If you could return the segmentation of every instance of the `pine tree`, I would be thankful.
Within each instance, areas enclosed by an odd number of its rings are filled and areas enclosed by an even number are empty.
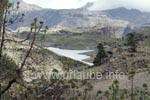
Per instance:
[[[131,47],[131,50],[132,52],[136,52],[137,51],[136,48],[138,43],[138,39],[135,32],[133,33],[129,33],[127,36],[127,45]]]
[[[132,69],[130,73],[129,74],[129,78],[131,81],[131,100],[134,100],[134,77],[136,73],[136,71]]]
[[[95,58],[93,62],[95,66],[98,66],[104,63],[105,61],[104,57],[105,59],[107,57],[106,53],[104,49],[104,47],[102,43],[99,43],[97,47],[98,51],[98,53]]]

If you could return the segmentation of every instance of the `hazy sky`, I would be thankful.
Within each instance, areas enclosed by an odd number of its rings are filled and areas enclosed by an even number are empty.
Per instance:
[[[60,9],[66,9],[77,8],[81,7],[87,3],[88,2],[94,2],[94,6],[93,6],[89,9],[94,10],[103,10],[115,8],[120,7],[125,7],[129,9],[138,9],[142,11],[150,11],[150,0],[23,0],[26,2],[31,4],[35,4],[40,6],[44,8]]]

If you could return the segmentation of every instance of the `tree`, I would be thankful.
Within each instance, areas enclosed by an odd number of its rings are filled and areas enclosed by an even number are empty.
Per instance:
[[[146,93],[148,89],[148,85],[146,83],[144,84],[143,85],[144,91],[142,92],[144,92],[143,96],[143,100],[147,100]]]
[[[4,68],[5,70],[7,66],[2,63],[6,62],[4,60],[4,58],[8,58],[9,57],[5,57],[3,53],[3,48],[6,41],[10,40],[10,41],[14,41],[16,43],[20,43],[20,41],[11,40],[12,39],[6,39],[6,27],[15,23],[22,22],[22,20],[24,16],[24,14],[21,14],[21,17],[20,14],[21,13],[15,14],[17,15],[12,15],[11,12],[12,11],[15,9],[17,9],[14,11],[18,10],[19,6],[19,2],[17,2],[17,4],[15,8],[14,7],[13,3],[12,3],[7,0],[1,0],[0,3],[0,31],[1,35],[0,36],[1,41],[0,48],[0,66],[1,68],[6,67]],[[21,75],[23,71],[23,69],[28,58],[32,50],[36,37],[36,36],[40,31],[43,25],[43,22],[39,22],[39,24],[37,19],[36,17],[31,25],[31,32],[28,33],[33,35],[33,40],[31,40],[31,43],[29,48],[26,53],[25,57],[24,57],[22,62],[21,63],[19,67],[18,65],[16,70],[15,68],[15,71],[16,75],[11,75],[14,77],[10,79],[5,79],[5,81],[7,81],[4,87],[2,87],[1,83],[0,86],[0,99],[4,93],[5,94],[10,88],[11,88],[14,83],[18,82],[18,80],[22,80],[21,77]],[[11,61],[11,62],[14,60],[8,60],[6,59],[7,62]],[[10,69],[9,67],[9,71],[13,71]],[[5,73],[3,70],[2,74]],[[10,65],[8,66],[14,66],[12,65],[14,64]]]
[[[138,43],[138,39],[135,32],[131,33],[128,33],[127,36],[127,45],[131,47],[130,48],[132,52],[136,52],[137,51],[136,48]]]
[[[1,0],[0,9],[0,37],[1,41],[0,48],[0,58],[2,55],[4,44],[5,40],[6,41],[5,37],[6,33],[6,27],[7,27],[15,23],[18,23],[23,21],[24,14],[17,13],[19,8],[19,4],[21,3],[17,2],[17,4],[15,7],[14,3],[13,3],[8,0]],[[17,12],[14,12],[15,11]]]
[[[112,91],[112,98],[113,100],[117,100],[117,96],[119,92],[119,81],[118,80],[114,80],[114,81],[111,87]]]
[[[34,18],[33,22],[31,25],[31,31],[30,31],[25,39],[20,41],[16,40],[11,40],[11,37],[9,40],[6,36],[7,31],[5,31],[7,26],[18,22],[10,17],[8,17],[9,13],[9,8],[12,6],[7,3],[6,8],[2,8],[2,10],[5,12],[1,15],[5,17],[0,17],[2,18],[0,21],[2,26],[1,33],[2,33],[1,38],[1,42],[0,55],[1,53],[0,62],[0,69],[1,67],[2,69],[1,64],[5,69],[7,66],[10,72],[13,64],[15,68],[17,66],[17,69],[15,71],[16,75],[10,75],[13,77],[5,83],[2,87],[2,89],[0,85],[0,99],[4,97],[4,100],[8,100],[7,97],[5,99],[5,95],[8,95],[9,97],[9,99],[15,99],[10,97],[9,94],[11,94],[7,91],[15,89],[14,90],[13,92],[19,91],[19,95],[14,93],[16,97],[20,96],[19,100],[30,99],[30,100],[41,99],[55,100],[59,100],[64,97],[61,96],[63,95],[67,95],[64,93],[70,89],[67,83],[69,83],[67,80],[67,82],[63,81],[65,80],[59,79],[54,82],[53,80],[48,81],[50,80],[40,79],[35,80],[32,82],[26,83],[23,79],[21,75],[24,71],[28,58],[29,58],[35,43],[36,37],[39,33],[43,25],[43,22],[41,21],[39,22],[37,18]],[[3,61],[4,56],[4,52],[3,51],[5,43],[9,41],[13,42],[17,45],[18,43],[22,45],[22,43],[26,41],[29,37],[32,37],[32,39],[30,39],[29,48],[26,50],[25,55],[20,62],[20,64],[18,65],[15,64],[15,62],[7,57],[5,57],[7,62],[8,62],[9,66],[4,65],[3,63],[5,59]],[[75,95],[76,85],[74,82],[70,83],[73,90],[72,94],[73,92]],[[48,28],[49,27],[45,27],[45,34]],[[4,70],[0,70],[1,73],[3,74],[4,72]],[[92,87],[89,86],[88,89],[90,90]],[[5,82],[7,77],[2,79],[4,79]],[[0,77],[0,83],[1,81],[1,75]],[[15,87],[17,84],[17,90]],[[23,15],[24,17],[24,14],[22,14],[21,19]],[[28,84],[33,84],[31,85],[26,85]],[[55,70],[54,70],[54,71],[58,72]],[[74,95],[73,98],[75,97]],[[5,1],[7,0],[3,0]],[[19,4],[18,2],[17,4]],[[3,84],[2,82],[1,84]],[[19,86],[19,90],[18,88]],[[18,20],[18,17],[17,18]]]
[[[3,20],[4,16],[3,16],[6,8],[7,6],[8,0],[0,0],[0,34],[1,32],[3,23]],[[0,35],[1,37],[1,34]]]
[[[126,90],[123,90],[120,94],[120,100],[125,100],[126,92]]]
[[[129,78],[131,81],[131,100],[134,100],[134,77],[136,73],[136,71],[132,69],[129,73]]]
[[[95,58],[93,62],[95,66],[98,66],[104,63],[105,61],[104,57],[105,59],[107,56],[106,51],[105,53],[104,47],[102,43],[99,43],[97,47],[98,51],[98,53]]]

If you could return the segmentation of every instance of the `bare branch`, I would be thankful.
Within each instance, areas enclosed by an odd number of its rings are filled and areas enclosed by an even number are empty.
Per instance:
[[[17,78],[15,78],[10,81],[9,82],[6,88],[1,91],[0,92],[0,97],[7,91],[11,88],[11,86],[15,83]]]
[[[3,28],[2,31],[3,29],[2,33],[2,37],[0,49],[0,59],[2,56],[2,52],[4,44],[5,38],[5,31],[6,25],[5,27],[6,23],[6,17],[8,10],[8,8],[6,8],[4,15],[3,25],[2,28]]]

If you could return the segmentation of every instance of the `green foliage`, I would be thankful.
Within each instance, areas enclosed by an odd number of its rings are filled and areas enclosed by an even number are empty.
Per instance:
[[[131,98],[132,94],[131,96],[132,91],[129,89],[120,89],[119,85],[119,81],[118,80],[114,80],[114,81],[110,87],[109,90],[104,91],[106,92],[98,91],[97,90],[97,95],[96,93],[97,99],[94,100],[150,100],[150,93],[149,88],[147,84],[143,84],[143,89],[140,87],[138,87],[134,88],[135,93],[134,94],[133,98]]]
[[[5,55],[2,55],[1,59],[0,57],[0,89],[2,89],[7,86],[8,82],[13,79],[13,78],[17,76],[17,66],[13,59],[12,60],[9,56]],[[9,95],[10,94],[5,93],[4,96],[4,98],[2,99],[6,100],[10,100],[11,99]]]
[[[127,36],[127,45],[131,47],[131,51],[134,52],[136,52],[136,48],[139,41],[136,35],[136,33],[129,33]]]
[[[135,46],[138,42],[138,39],[135,33],[129,33],[127,36],[127,45],[131,46]]]
[[[133,78],[135,76],[136,72],[136,70],[132,69],[129,73],[129,79]]]
[[[148,85],[146,83],[144,85],[143,83],[143,87],[146,91],[148,87]]]
[[[72,34],[60,34],[48,33],[49,31],[46,33],[48,34],[44,34],[42,33],[37,35],[37,37],[36,41],[37,45],[44,46],[48,46],[46,47],[53,46],[61,48],[70,49],[80,50],[84,49],[82,50],[89,49],[94,49],[98,46],[96,45],[101,42],[102,43],[111,47],[120,47],[124,45],[124,41],[116,40],[118,39],[108,37],[103,35],[95,34],[80,34],[76,33]],[[18,32],[17,36],[22,39],[26,37],[24,34],[19,34]],[[43,35],[46,38],[44,39],[43,40]],[[41,43],[41,42],[45,45],[40,45]],[[43,32],[45,31],[44,29]]]
[[[1,59],[0,60],[0,66],[4,66],[8,67],[12,66],[12,67],[16,66],[15,62],[12,60],[14,59],[12,59],[6,55],[3,55]]]
[[[8,2],[7,7],[9,8],[13,7],[13,3],[12,2]]]
[[[97,47],[98,51],[98,53],[95,58],[93,62],[95,66],[97,66],[103,64],[105,60],[103,59],[107,57],[107,55],[104,49],[104,47],[102,43],[99,43]]]
[[[3,55],[0,60],[0,80],[6,79],[4,80],[8,79],[6,78],[10,79],[16,75],[17,66],[13,59],[12,59],[6,55]]]

